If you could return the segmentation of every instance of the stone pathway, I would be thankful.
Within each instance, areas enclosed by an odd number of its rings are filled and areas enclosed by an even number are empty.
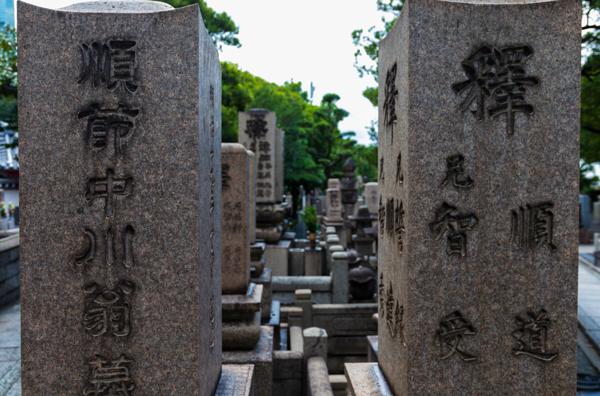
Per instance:
[[[17,302],[16,304],[3,308],[0,312],[0,396],[21,396],[20,369],[20,306]]]

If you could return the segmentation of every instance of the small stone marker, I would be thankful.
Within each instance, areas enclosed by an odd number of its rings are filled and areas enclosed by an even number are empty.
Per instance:
[[[274,112],[270,112],[262,109],[253,109],[247,112],[239,112],[239,128],[238,141],[248,149],[255,153],[257,159],[256,188],[256,203],[271,203],[280,202],[282,197],[276,195],[278,191],[276,185],[277,143],[276,117]]]
[[[21,269],[22,301],[22,389],[24,395],[209,395],[215,392],[221,370],[220,239],[221,185],[220,140],[221,77],[217,51],[204,27],[198,5],[175,10],[159,2],[125,1],[80,3],[64,11],[48,10],[19,1],[19,87],[22,221]]]
[[[327,206],[326,215],[326,219],[331,222],[332,221],[342,221],[342,211],[341,190],[338,188],[328,188],[326,191]]]
[[[573,395],[576,391],[577,264],[577,194],[578,190],[581,2],[570,0],[485,1],[481,0],[406,0],[399,20],[380,46],[379,129],[380,180],[379,271],[379,362],[394,394],[486,394]]]
[[[370,182],[365,184],[364,193],[365,202],[371,214],[378,214],[378,183],[374,182]]]
[[[222,157],[222,264],[222,294],[242,294],[246,292],[250,279],[250,173],[250,165],[248,152],[242,145],[233,143],[223,143],[221,147]]]

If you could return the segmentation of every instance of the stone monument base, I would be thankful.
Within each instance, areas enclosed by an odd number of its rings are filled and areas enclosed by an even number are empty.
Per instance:
[[[345,374],[347,381],[347,391],[349,396],[394,396],[382,372],[377,363],[345,363]]]
[[[268,320],[270,316],[271,312],[272,294],[272,269],[268,268],[265,268],[259,276],[251,278],[251,282],[263,286],[262,302],[261,306],[262,316],[263,321]]]
[[[263,295],[263,285],[257,285],[251,282],[245,295],[236,294],[228,295],[222,295],[222,311],[223,317],[222,330],[223,350],[250,350],[254,348],[260,337],[261,311],[261,307]]]
[[[215,396],[254,396],[253,389],[253,385],[254,365],[250,364],[224,364],[222,367],[221,374],[217,388],[215,392]]]
[[[260,326],[260,337],[258,342],[252,350],[248,351],[227,351],[223,352],[223,360],[224,364],[249,364],[254,365],[253,396],[272,396],[273,368],[273,328],[269,326]]]
[[[289,276],[288,257],[289,250],[292,242],[288,240],[281,240],[276,244],[272,245],[270,244],[266,246],[265,255],[266,267],[271,268],[273,276]]]

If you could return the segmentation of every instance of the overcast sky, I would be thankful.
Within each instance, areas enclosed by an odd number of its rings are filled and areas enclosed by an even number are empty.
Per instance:
[[[360,80],[353,66],[355,49],[352,43],[351,32],[358,28],[368,28],[379,23],[380,16],[376,9],[376,0],[207,0],[208,5],[218,11],[226,11],[240,27],[239,38],[242,44],[241,48],[223,48],[220,59],[237,63],[241,68],[270,81],[280,84],[290,80],[302,82],[304,89],[308,91],[311,82],[315,85],[314,103],[318,104],[323,95],[330,92],[337,93],[341,98],[339,105],[350,112],[350,116],[341,124],[342,131],[355,131],[359,142],[368,143],[367,127],[377,118],[377,111],[362,95],[363,88],[373,83],[365,78]],[[76,2],[71,0],[26,0],[34,4],[51,8],[57,8]]]

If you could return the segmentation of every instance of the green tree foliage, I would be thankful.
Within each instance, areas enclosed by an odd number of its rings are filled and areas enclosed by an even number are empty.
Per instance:
[[[282,85],[274,84],[240,69],[232,63],[222,62],[222,71],[223,91],[222,96],[223,142],[238,142],[238,112],[245,111],[254,108],[263,108],[276,112],[278,127],[285,131],[285,183],[295,194],[301,184],[307,188],[324,187],[328,178],[341,176],[341,167],[347,157],[352,156],[357,164],[359,173],[374,180],[377,172],[377,156],[375,147],[367,147],[357,144],[353,139],[354,133],[342,133],[337,126],[349,113],[338,106],[339,96],[332,94],[325,94],[319,106],[311,104],[308,99],[307,93],[303,91],[300,83],[286,83]]]
[[[204,23],[210,36],[211,36],[218,48],[222,48],[223,45],[235,46],[238,47],[241,45],[237,36],[239,33],[239,28],[228,14],[224,12],[218,12],[208,6],[205,0],[163,0],[167,3],[177,8],[198,3],[203,17]]]
[[[378,77],[378,71],[377,67],[379,43],[392,28],[401,11],[404,0],[377,0],[377,9],[383,13],[380,26],[373,26],[366,30],[362,29],[357,29],[352,32],[352,39],[354,44],[357,48],[354,55],[355,59],[355,67],[358,72],[360,77],[372,77],[377,83]],[[375,106],[377,106],[377,87],[368,87],[363,92],[363,96],[369,100]]]
[[[591,164],[600,162],[600,24],[599,20],[600,0],[583,0],[584,17],[583,22],[582,51],[583,55],[581,105],[581,121],[582,127],[580,139],[581,149],[580,186],[581,191],[586,193],[598,188],[598,179],[594,174]]]
[[[4,121],[9,123],[9,127],[17,129],[17,51],[16,34],[15,30],[0,23],[0,120]]]

